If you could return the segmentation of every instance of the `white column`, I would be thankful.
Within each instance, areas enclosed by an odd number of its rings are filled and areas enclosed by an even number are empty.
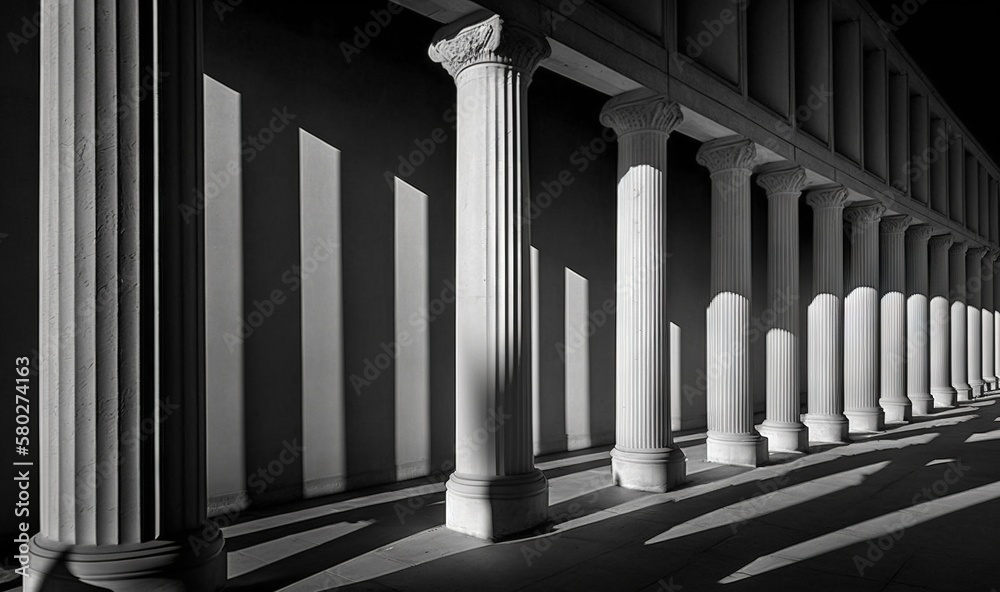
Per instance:
[[[530,254],[527,91],[533,72],[550,51],[545,38],[499,17],[477,12],[440,30],[428,53],[455,77],[459,102],[457,182],[456,349],[456,471],[447,482],[446,521],[448,528],[481,538],[492,539],[531,528],[547,520],[548,488],[544,475],[533,465],[530,369]]]
[[[203,195],[203,72],[201,66],[201,3],[159,3],[145,10],[135,3],[43,1],[41,34],[40,355],[38,402],[42,467],[38,467],[40,532],[32,540],[26,590],[160,590],[169,592],[218,590],[226,580],[226,560],[219,529],[206,529],[205,430],[204,222],[198,197]]]
[[[905,268],[905,249],[904,234],[911,221],[910,216],[889,216],[882,219],[880,230],[880,239],[881,339],[881,392],[880,405],[885,412],[885,422],[897,423],[909,421],[911,417],[911,403],[906,393],[907,383]]]
[[[616,357],[616,445],[611,453],[613,483],[630,489],[663,492],[684,481],[686,460],[680,449],[674,447],[670,428],[669,331],[666,302],[667,280],[667,147],[669,135],[682,120],[680,105],[661,95],[642,89],[618,96],[607,103],[601,115],[601,122],[615,131],[618,136],[617,302]]]
[[[913,415],[927,415],[933,407],[933,400],[930,394],[930,343],[928,281],[928,242],[933,232],[933,227],[925,224],[910,226],[906,233],[906,276],[907,298],[907,393],[911,402]]]
[[[982,362],[982,351],[983,347],[982,334],[982,259],[989,252],[987,247],[973,247],[968,250],[966,257],[966,288],[968,317],[967,322],[968,329],[967,338],[968,345],[967,372],[969,384],[972,390],[972,398],[982,397],[984,384]]]
[[[968,380],[967,362],[968,346],[966,259],[968,247],[966,243],[958,242],[953,244],[949,250],[949,272],[951,292],[951,374],[952,386],[956,389],[958,402],[968,401],[972,400],[972,390]]]
[[[707,313],[707,461],[746,466],[759,466],[768,460],[767,441],[754,429],[749,350],[749,328],[751,313],[751,262],[750,180],[756,154],[754,143],[741,137],[728,137],[703,144],[697,155],[698,163],[708,168],[712,179],[712,247],[711,296]]]
[[[813,276],[814,296],[808,308],[808,412],[804,420],[812,441],[837,443],[848,440],[849,424],[844,412],[842,316],[843,304],[843,213],[848,197],[848,190],[840,185],[830,185],[808,191],[807,202],[814,211],[813,252]]]
[[[766,337],[767,358],[766,379],[766,419],[759,428],[760,434],[766,438],[770,451],[804,452],[808,450],[809,438],[808,430],[801,421],[799,352],[801,337],[799,314],[800,285],[799,276],[799,201],[806,179],[805,169],[783,162],[762,166],[756,183],[766,191],[768,200],[768,301],[773,320]]]
[[[879,359],[880,338],[879,311],[879,222],[886,209],[878,202],[865,202],[845,208],[844,218],[848,225],[848,236],[851,242],[851,262],[844,308],[844,371],[845,411],[851,432],[875,432],[884,429],[885,414],[879,403],[880,378]]]
[[[957,392],[952,384],[951,369],[951,314],[949,298],[949,251],[953,244],[953,238],[949,233],[932,237],[929,242],[929,282],[930,308],[929,316],[930,326],[930,392],[936,408],[948,408],[956,405]]]
[[[995,364],[994,337],[994,283],[993,272],[997,254],[996,250],[992,249],[983,257],[982,274],[982,311],[983,377],[985,390],[991,390],[997,381]]]
[[[1000,375],[1000,258],[994,262],[993,277],[993,284],[994,306],[993,314],[994,324],[994,368],[996,373]],[[994,388],[1000,388],[1000,376],[998,377],[997,383]]]

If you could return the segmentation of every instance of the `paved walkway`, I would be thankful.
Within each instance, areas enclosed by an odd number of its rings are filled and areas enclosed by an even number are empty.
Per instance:
[[[610,485],[607,449],[539,459],[550,481],[553,524],[545,531],[492,545],[444,529],[443,485],[439,479],[421,480],[300,503],[264,512],[246,512],[241,523],[226,528],[231,591],[407,590],[420,591],[630,591],[669,592],[773,590],[907,592],[922,590],[997,592],[1000,582],[1000,397],[991,397],[840,446],[817,447],[812,454],[771,457],[775,464],[751,471],[704,462],[704,433],[678,438],[689,459],[689,485],[664,495],[626,491]]]

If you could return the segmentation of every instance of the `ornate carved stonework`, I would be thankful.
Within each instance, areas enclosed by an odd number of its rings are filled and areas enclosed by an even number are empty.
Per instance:
[[[953,242],[948,252],[959,255],[965,255],[969,247],[967,243],[963,242]]]
[[[896,215],[882,218],[881,227],[880,229],[882,234],[896,234],[905,232],[906,228],[912,224],[912,217],[905,215]]]
[[[739,136],[733,136],[704,143],[698,152],[696,159],[699,164],[708,168],[711,174],[734,169],[751,171],[756,154],[756,147],[752,141]]]
[[[679,105],[664,95],[645,89],[641,89],[622,94],[610,100],[603,109],[600,118],[602,124],[614,130],[619,137],[635,131],[657,131],[669,134],[684,120]]]
[[[991,250],[987,247],[981,247],[975,247],[969,248],[967,252],[967,256],[977,259],[985,257],[989,252]]]
[[[950,234],[943,234],[932,236],[929,242],[930,249],[933,251],[940,250],[950,250],[950,249],[954,243],[954,237]]]
[[[935,230],[933,226],[926,224],[921,224],[919,225],[914,225],[909,227],[906,232],[907,241],[918,242],[928,241],[933,234],[934,230]]]
[[[790,166],[786,163],[774,163],[784,165],[779,168],[768,166],[761,168],[756,184],[765,190],[768,195],[796,193],[800,193],[805,185],[807,177],[805,169],[800,166]]]
[[[545,38],[523,27],[506,22],[497,15],[488,16],[482,12],[458,21],[440,31],[427,52],[432,60],[441,64],[454,77],[467,68],[477,64],[492,63],[505,65],[522,71],[530,75],[537,67],[541,61],[550,55],[551,49]]]
[[[844,215],[846,221],[851,224],[872,223],[878,222],[886,211],[885,206],[878,202],[865,202],[845,208]]]
[[[842,208],[846,205],[849,193],[847,189],[840,185],[832,185],[817,188],[810,191],[807,198],[807,204],[815,209],[838,208]]]

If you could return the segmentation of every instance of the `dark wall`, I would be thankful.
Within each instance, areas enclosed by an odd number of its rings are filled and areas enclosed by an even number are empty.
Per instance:
[[[40,437],[37,418],[41,411],[37,404],[39,392],[37,368],[38,360],[38,243],[39,63],[40,41],[36,33],[40,7],[38,0],[5,0],[0,6],[0,30],[4,35],[0,48],[0,125],[6,139],[0,146],[0,176],[4,181],[0,193],[0,277],[4,278],[4,287],[0,296],[0,372],[6,397],[0,408],[0,434],[11,439],[3,449],[4,471],[0,496],[0,531],[4,541],[0,548],[6,566],[12,566],[12,557],[17,553],[13,535],[24,517],[15,517],[14,510],[19,497],[9,461],[36,461]],[[30,456],[14,458],[15,412],[15,359],[29,356],[32,368],[29,392],[31,421]],[[32,469],[30,520],[32,533],[38,529],[39,491],[39,470]]]

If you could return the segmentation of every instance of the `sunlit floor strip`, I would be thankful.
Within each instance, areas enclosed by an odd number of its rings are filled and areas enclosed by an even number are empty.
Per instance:
[[[352,523],[344,522],[326,525],[321,527],[268,541],[242,549],[238,552],[270,564],[292,557],[304,551],[356,532],[375,523],[371,519]],[[250,573],[259,568],[255,566],[230,566],[229,577],[234,578]]]
[[[891,461],[884,461],[822,477],[803,483],[771,491],[762,483],[760,494],[708,513],[674,527],[646,541],[645,545],[652,545],[700,533],[716,528],[744,522],[772,513],[780,511],[862,484],[867,478],[888,466]]]
[[[911,527],[1000,497],[1000,481],[929,501],[883,515],[834,532],[817,537],[759,558],[719,581],[722,584],[734,583],[778,569],[859,543],[895,533],[904,525]]]
[[[988,432],[971,434],[966,440],[965,443],[972,443],[997,440],[1000,440],[1000,430],[993,430]]]

